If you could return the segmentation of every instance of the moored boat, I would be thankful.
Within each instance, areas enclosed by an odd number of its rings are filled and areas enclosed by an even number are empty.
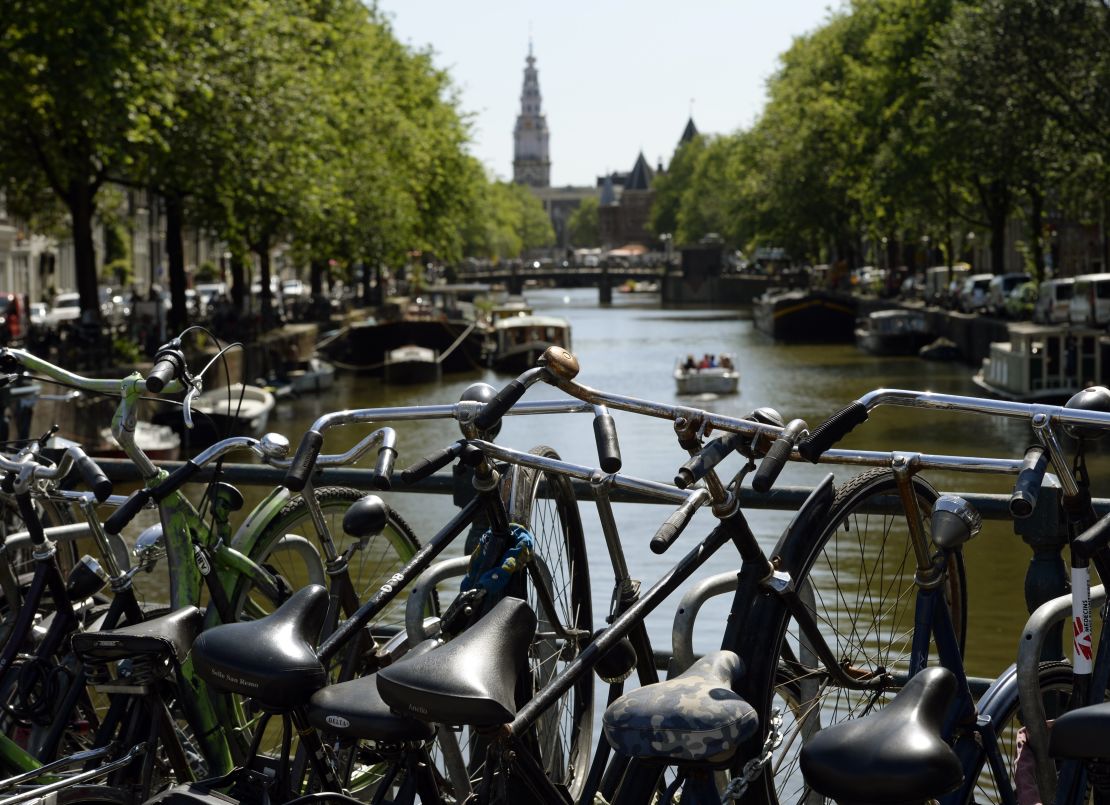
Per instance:
[[[778,340],[800,342],[851,342],[854,337],[854,328],[858,305],[857,300],[850,295],[812,289],[798,290],[771,289],[755,300],[753,304],[753,318],[756,329]]]
[[[717,364],[710,366],[699,366],[687,358],[685,362],[680,359],[676,361],[673,373],[677,394],[729,394],[738,392],[739,372],[736,368],[731,355],[722,354],[717,356]]]
[[[153,461],[171,461],[179,458],[181,443],[181,439],[170,426],[158,425],[140,420],[135,422],[134,438],[135,444]],[[90,452],[91,455],[108,458],[127,458],[126,454],[113,437],[111,427],[101,428],[99,433],[100,441]]]
[[[331,388],[334,384],[335,366],[326,360],[314,357],[305,362],[303,366],[288,372],[288,381],[293,391],[297,394],[317,393]]]
[[[416,345],[407,345],[387,352],[384,370],[384,381],[393,384],[410,384],[434,381],[440,379],[441,369],[436,351]]]
[[[520,315],[497,320],[494,324],[489,362],[494,367],[507,372],[518,373],[535,366],[536,359],[550,346],[556,346],[571,350],[571,335],[569,322],[562,318],[550,316]]]
[[[976,385],[996,396],[1015,401],[1063,402],[1082,389],[1105,382],[1105,370],[1110,366],[1110,345],[1101,331],[1093,329],[1032,324],[1023,322],[1008,325],[1009,342],[991,342],[989,357],[983,359],[981,370],[971,378]]]
[[[914,310],[892,309],[873,312],[857,320],[855,331],[856,344],[861,349],[874,355],[913,355],[934,339],[935,335],[929,328],[926,316],[923,312]]]
[[[155,423],[168,425],[181,436],[183,442],[190,448],[203,448],[224,437],[236,435],[259,436],[265,432],[270,414],[275,404],[274,396],[266,389],[253,385],[237,383],[227,387],[215,388],[199,394],[192,403],[194,428],[185,429],[180,409],[158,413],[154,418]]]

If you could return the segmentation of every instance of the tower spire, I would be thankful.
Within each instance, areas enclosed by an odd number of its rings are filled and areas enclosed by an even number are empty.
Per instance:
[[[513,166],[514,182],[535,187],[550,187],[550,162],[548,146],[548,130],[546,120],[541,110],[541,99],[532,41],[530,34],[521,99],[521,111],[517,118],[514,133],[514,157]]]

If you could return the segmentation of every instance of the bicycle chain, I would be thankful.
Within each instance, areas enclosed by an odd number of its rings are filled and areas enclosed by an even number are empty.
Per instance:
[[[722,805],[740,800],[746,792],[750,784],[762,774],[765,767],[770,761],[774,750],[782,743],[783,736],[779,729],[783,721],[782,713],[780,708],[775,708],[771,714],[768,733],[759,756],[750,760],[745,764],[741,775],[731,779],[726,787],[721,800]]]

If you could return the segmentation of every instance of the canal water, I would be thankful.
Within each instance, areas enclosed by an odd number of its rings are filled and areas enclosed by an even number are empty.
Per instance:
[[[539,313],[563,316],[573,324],[573,350],[581,363],[580,381],[596,388],[740,416],[760,406],[773,406],[788,420],[800,416],[813,427],[869,389],[890,387],[975,395],[967,365],[925,362],[915,358],[875,358],[843,344],[780,345],[755,331],[747,315],[732,309],[660,310],[657,295],[615,294],[612,307],[599,307],[596,289],[528,289],[526,297]],[[965,550],[969,591],[968,671],[974,675],[993,676],[1013,660],[1025,616],[1023,583],[1031,552],[1006,523],[990,523]],[[886,407],[842,443],[847,447],[1019,458],[1032,439],[1026,424],[977,416]],[[481,380],[499,387],[511,378],[488,370],[465,375],[448,375],[439,383],[388,388],[377,379],[343,375],[332,393],[278,405],[269,428],[286,434],[295,446],[317,415],[338,409],[454,402],[469,384]],[[670,553],[657,557],[646,545],[670,509],[652,505],[616,504],[615,511],[633,577],[650,586],[714,521],[706,511],[700,514]],[[669,422],[614,411],[626,474],[668,482],[685,459]],[[597,461],[590,416],[507,417],[498,442],[523,450],[539,444],[551,445],[568,461],[594,466]],[[676,396],[672,372],[676,357],[733,352],[741,373],[740,394],[709,399]],[[594,594],[595,625],[602,623],[611,599],[612,574],[593,505],[582,503]],[[391,493],[385,496],[422,538],[434,533],[455,511],[449,496]],[[454,421],[397,424],[400,468],[459,437]],[[925,475],[940,490],[1009,493],[1013,478],[975,475]],[[700,612],[694,647],[701,652],[718,647],[729,598],[718,598]],[[831,470],[840,484],[860,470],[790,463],[778,483],[811,486]],[[770,549],[788,521],[790,512],[750,511],[748,520],[766,549]],[[657,648],[668,648],[677,594],[648,618],[649,631]],[[340,452],[370,430],[366,426],[329,431],[325,452]],[[738,557],[728,545],[708,562],[696,578],[736,568]],[[525,399],[559,398],[564,395],[548,386],[533,386]],[[248,511],[260,490],[246,489]],[[1109,493],[1095,482],[1096,497]],[[460,541],[447,555],[462,551]]]

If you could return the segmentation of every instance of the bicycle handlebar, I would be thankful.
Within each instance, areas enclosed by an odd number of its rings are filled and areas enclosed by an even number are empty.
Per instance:
[[[1036,505],[1037,496],[1048,466],[1048,457],[1041,445],[1034,445],[1027,449],[1026,454],[1009,502],[1009,509],[1012,516],[1019,519],[1030,517]]]
[[[303,490],[311,474],[322,447],[324,438],[322,433],[316,430],[310,430],[304,435],[293,459],[292,464],[283,481],[283,485],[292,492],[299,492]]]
[[[806,460],[812,463],[817,463],[822,454],[831,448],[857,426],[868,420],[868,409],[861,401],[855,401],[832,416],[814,430],[798,444],[799,454]]]
[[[716,466],[746,441],[746,435],[739,433],[730,433],[712,440],[700,451],[683,464],[675,475],[674,484],[680,489],[685,489],[702,479]]]
[[[467,444],[465,440],[459,440],[451,445],[426,456],[401,472],[403,482],[407,485],[413,484],[432,474],[452,462],[460,455]]]
[[[677,508],[659,528],[650,543],[650,548],[654,554],[662,554],[673,544],[692,519],[698,508],[709,499],[709,491],[704,489],[699,489]]]
[[[84,452],[79,446],[72,445],[67,448],[67,452],[70,454],[79,473],[87,486],[92,490],[97,501],[102,504],[111,496],[113,489],[113,484],[107,477],[99,465]]]

